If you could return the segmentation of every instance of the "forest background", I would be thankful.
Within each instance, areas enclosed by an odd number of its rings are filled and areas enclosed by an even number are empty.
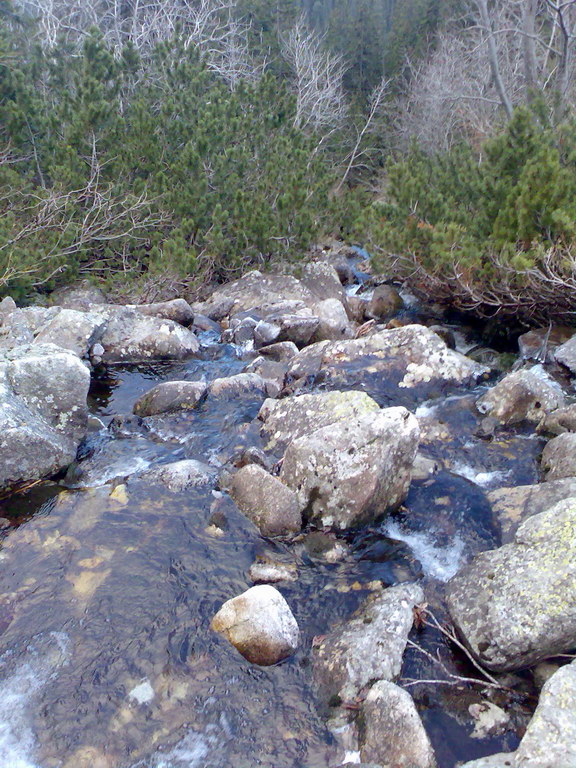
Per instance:
[[[576,308],[576,0],[84,0],[0,0],[0,291],[23,301],[33,301],[56,287],[82,278],[103,281],[117,294],[150,299],[193,293],[214,280],[227,279],[249,269],[297,261],[318,238],[333,236],[364,245],[389,279],[404,279],[416,294],[485,317],[504,314],[527,322],[574,319]]]

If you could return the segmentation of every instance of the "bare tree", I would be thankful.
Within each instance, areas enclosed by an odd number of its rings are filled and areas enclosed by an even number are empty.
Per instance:
[[[343,86],[343,76],[346,70],[342,57],[332,54],[325,48],[323,38],[314,33],[307,25],[305,20],[302,16],[295,26],[287,33],[282,42],[283,55],[290,66],[293,74],[296,97],[296,111],[294,122],[297,127],[304,129],[310,128],[315,130],[328,131],[342,126],[347,114],[347,106]]]

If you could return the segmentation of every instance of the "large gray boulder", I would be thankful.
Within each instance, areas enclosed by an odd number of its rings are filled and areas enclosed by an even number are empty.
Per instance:
[[[120,308],[119,310],[110,312],[107,326],[99,341],[103,349],[101,356],[103,363],[144,362],[154,360],[179,360],[193,356],[199,351],[199,341],[193,332],[173,321],[153,316],[147,316],[136,310]]]
[[[292,441],[285,452],[280,477],[283,483],[295,491],[302,509],[306,509],[309,519],[315,524],[343,530],[369,522],[398,507],[407,495],[411,479],[411,471],[418,447],[419,431],[417,419],[405,408],[397,407],[378,411],[342,420]]]
[[[311,340],[315,342],[326,340],[335,340],[351,338],[354,336],[354,327],[349,320],[345,307],[339,299],[333,298],[328,298],[317,303],[314,308],[315,313],[319,320],[318,326]]]
[[[421,587],[415,584],[401,584],[371,595],[351,619],[336,627],[320,640],[313,653],[314,677],[321,701],[331,705],[354,700],[361,690],[379,680],[394,681],[400,674],[403,655],[414,618],[414,607],[424,601],[424,595]]]
[[[266,440],[268,450],[284,449],[293,440],[335,423],[343,419],[355,418],[362,415],[373,414],[380,410],[378,404],[365,393],[354,391],[344,392],[333,391],[329,392],[301,395],[279,400],[266,399],[257,417],[263,422],[262,435]]]
[[[126,305],[126,309],[133,309],[145,315],[171,320],[181,325],[188,326],[192,325],[194,318],[193,310],[187,301],[181,298],[177,298],[168,301],[135,305]]]
[[[568,432],[576,432],[576,405],[572,404],[555,410],[545,416],[538,425],[537,431],[542,434],[559,435]]]
[[[379,388],[384,384],[396,401],[401,397],[412,399],[417,395],[427,396],[448,384],[454,385],[467,384],[475,380],[488,369],[450,349],[439,336],[424,326],[410,325],[398,329],[386,330],[353,340],[320,342],[305,349],[292,360],[288,375],[296,379],[308,376],[319,376],[330,382],[333,386],[361,381]]]
[[[558,347],[557,348],[554,354],[554,359],[569,370],[572,375],[576,374],[576,333],[567,341]]]
[[[549,441],[545,447],[542,455],[541,464],[542,471],[544,472],[546,481],[557,480],[576,476],[576,433],[566,432]]]
[[[361,744],[360,755],[363,762],[371,762],[396,768],[435,768],[436,762],[433,749],[411,696],[407,691],[389,681],[381,680],[373,685],[362,704],[361,715]]]
[[[272,665],[293,654],[299,644],[299,630],[298,625],[286,601],[278,590],[269,585],[256,585],[240,595],[225,602],[212,620],[211,628],[220,633],[250,662],[264,666]]]
[[[69,465],[75,458],[78,446],[86,433],[88,413],[86,400],[90,382],[89,371],[76,355],[51,345],[18,347],[0,358],[0,487],[5,488],[51,475]]]
[[[488,668],[497,671],[509,671],[532,665],[551,656],[572,651],[576,642],[576,497],[557,503],[547,511],[529,518],[518,528],[513,542],[495,550],[481,553],[448,583],[447,600],[450,613],[457,629],[476,658]]]
[[[142,417],[193,409],[202,399],[207,391],[207,384],[203,381],[171,381],[158,384],[138,399],[133,406],[133,413]]]
[[[296,494],[279,480],[257,464],[250,464],[240,469],[233,477],[229,491],[232,498],[240,509],[259,529],[264,536],[282,536],[301,531],[302,524],[301,508]]]
[[[565,399],[561,389],[541,368],[535,367],[534,369],[518,371],[507,375],[501,381],[478,400],[476,405],[480,412],[491,417],[504,424],[515,424],[526,420],[538,423],[546,414],[565,405]]]
[[[560,501],[576,496],[576,478],[559,479],[533,485],[497,489],[489,492],[487,497],[491,505],[495,522],[500,531],[502,543],[508,543],[512,541],[517,530],[523,521],[532,516],[543,512],[549,509]]]
[[[106,326],[107,321],[104,316],[95,312],[88,312],[65,308],[58,312],[54,317],[41,327],[34,340],[35,344],[43,344],[50,343],[72,352],[82,358],[87,357],[90,349],[100,338]]]
[[[558,670],[543,686],[538,705],[521,742],[515,753],[495,755],[466,763],[461,768],[575,768],[576,764],[576,661]]]

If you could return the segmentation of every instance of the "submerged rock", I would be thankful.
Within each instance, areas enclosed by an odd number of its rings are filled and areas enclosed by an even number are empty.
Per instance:
[[[282,536],[301,531],[302,524],[301,508],[296,494],[278,479],[256,464],[249,464],[238,471],[232,478],[229,492],[238,507],[259,529],[264,536]]]
[[[193,409],[202,399],[207,391],[207,384],[203,381],[171,381],[158,384],[138,399],[134,404],[133,413],[142,417]]]
[[[298,576],[298,570],[296,565],[266,560],[267,561],[258,561],[252,564],[248,573],[250,579],[256,583],[274,583],[284,581],[292,582],[297,580]]]
[[[214,480],[216,474],[214,468],[202,462],[193,459],[174,462],[158,466],[139,474],[135,479],[153,483],[159,483],[165,485],[167,489],[173,492],[180,492],[189,488],[209,484]]]
[[[379,763],[384,766],[394,766],[394,768],[435,768],[436,762],[433,749],[411,696],[408,692],[391,682],[383,680],[374,684],[362,704],[361,717],[362,724],[360,753],[362,761]]]
[[[242,594],[225,602],[213,619],[211,625],[212,629],[222,634],[246,659],[252,663],[264,666],[275,664],[293,654],[299,644],[299,632],[298,625],[286,601],[278,590],[268,585],[259,585],[249,589]]]
[[[280,476],[282,481],[296,492],[301,507],[313,523],[342,530],[368,522],[399,506],[407,494],[411,479],[411,471],[418,446],[419,430],[417,419],[405,409],[400,407],[387,409],[353,418],[344,419],[291,442],[285,453]]]
[[[541,462],[541,467],[545,475],[546,481],[557,480],[576,476],[576,433],[569,433],[567,432],[556,437],[548,442],[543,452]]]
[[[496,419],[501,423],[514,424],[524,421],[539,422],[544,415],[564,405],[564,396],[559,386],[540,369],[518,371],[507,375],[500,382],[477,401],[477,407],[480,412]]]
[[[247,396],[252,397],[265,397],[267,393],[266,383],[262,377],[255,373],[242,373],[234,375],[215,379],[208,387],[208,398],[225,398],[230,399]]]
[[[574,768],[576,764],[576,661],[558,670],[543,686],[538,705],[516,752],[496,755],[465,763],[461,768]]]
[[[332,391],[325,393],[308,394],[277,400],[270,399],[265,401],[258,415],[259,419],[264,422],[261,433],[267,440],[267,449],[272,450],[285,447],[291,441],[341,420],[378,412],[380,409],[377,403],[365,393],[353,391],[347,392]]]
[[[425,600],[421,587],[415,584],[401,584],[384,590],[369,597],[351,619],[330,631],[318,644],[313,655],[314,676],[321,700],[333,706],[342,702],[351,701],[367,686],[379,680],[393,681],[399,676],[404,652],[414,617],[413,608]]]
[[[86,434],[88,417],[87,400],[90,378],[89,370],[75,355],[52,345],[18,347],[0,358],[0,487],[5,488],[25,482],[33,481],[52,474],[68,466],[75,458],[78,446]]]
[[[495,550],[481,553],[448,583],[447,600],[450,613],[459,632],[476,658],[488,668],[497,671],[509,671],[531,665],[555,655],[569,652],[573,649],[576,637],[576,497],[556,504],[547,511],[529,518],[518,528],[513,542]]]

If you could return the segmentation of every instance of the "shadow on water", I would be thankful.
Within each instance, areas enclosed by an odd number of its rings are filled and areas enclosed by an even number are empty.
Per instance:
[[[0,762],[7,768],[254,768],[329,768],[343,759],[315,707],[310,661],[312,639],[349,616],[376,585],[420,579],[427,584],[427,598],[441,617],[443,584],[473,553],[498,544],[485,494],[499,471],[512,484],[534,481],[538,442],[511,435],[488,441],[475,438],[477,420],[470,396],[439,399],[423,407],[423,423],[428,419],[422,450],[442,465],[431,480],[414,484],[405,505],[386,522],[340,537],[344,554],[339,562],[327,562],[306,533],[289,544],[263,539],[226,496],[205,487],[174,493],[138,477],[144,459],[148,466],[191,457],[219,467],[241,446],[259,445],[258,425],[253,422],[263,399],[208,402],[193,412],[138,420],[130,417],[134,401],[158,381],[222,377],[241,371],[245,364],[230,346],[205,349],[202,359],[182,363],[112,368],[95,376],[90,395],[92,413],[114,429],[93,433],[79,456],[75,488],[48,482],[0,502],[0,514],[14,523],[0,550]],[[252,585],[246,573],[255,558],[270,556],[298,567],[299,580],[280,586],[302,629],[301,649],[289,660],[272,668],[253,667],[208,627],[221,603]],[[475,690],[433,684],[411,688],[438,753],[440,768],[452,768],[459,761],[515,747],[521,722],[497,738],[474,740],[468,705],[482,698]],[[441,645],[446,668],[470,673],[464,656],[432,628],[413,635],[431,653]],[[408,649],[402,678],[427,678],[438,673],[418,649]],[[386,382],[358,369],[355,383],[388,405],[389,393]]]

